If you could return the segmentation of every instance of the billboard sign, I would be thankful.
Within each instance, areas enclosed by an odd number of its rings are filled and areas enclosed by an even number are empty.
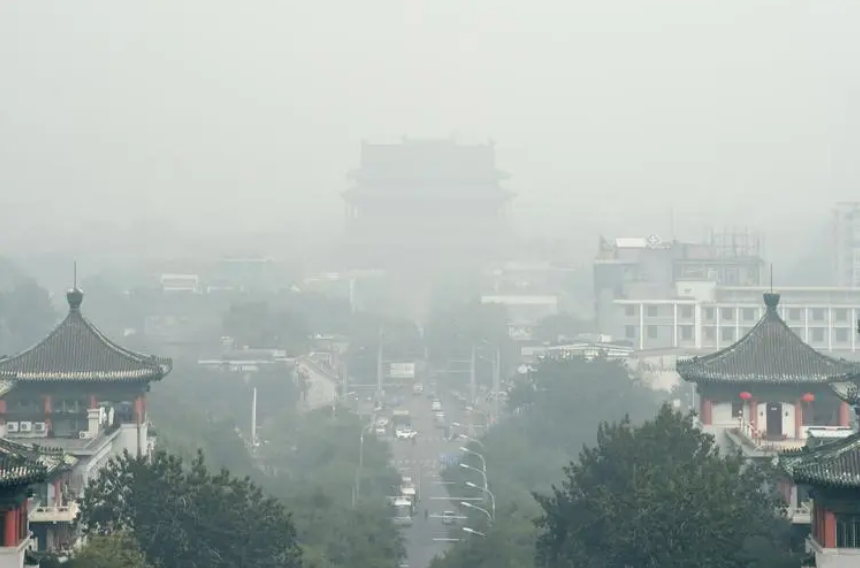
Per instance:
[[[389,372],[390,379],[403,380],[410,380],[415,378],[416,374],[416,367],[415,363],[390,363]]]

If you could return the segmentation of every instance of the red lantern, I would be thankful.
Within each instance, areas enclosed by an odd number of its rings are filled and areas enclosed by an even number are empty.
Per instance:
[[[811,393],[806,393],[801,396],[802,401],[809,403],[814,401],[815,400],[815,396]]]
[[[744,400],[748,400],[752,398],[752,394],[746,391],[740,393],[739,397]]]

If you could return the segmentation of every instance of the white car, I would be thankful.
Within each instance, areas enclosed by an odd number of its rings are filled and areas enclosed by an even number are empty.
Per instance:
[[[435,411],[434,412],[442,410],[442,406],[440,401],[438,400],[433,400],[431,404],[431,411]]]
[[[442,524],[447,525],[452,525],[456,522],[457,516],[454,511],[444,511],[442,517]]]
[[[396,429],[395,434],[396,439],[407,440],[413,439],[417,436],[417,432],[410,427],[400,427]]]
[[[413,386],[413,390],[414,394],[419,394],[423,393],[424,387],[423,389],[423,384],[419,383],[417,383]]]

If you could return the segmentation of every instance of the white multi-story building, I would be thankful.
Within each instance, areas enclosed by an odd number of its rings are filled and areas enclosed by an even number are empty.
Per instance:
[[[678,281],[673,299],[616,299],[612,301],[614,328],[611,333],[615,338],[629,340],[637,350],[681,349],[687,351],[712,351],[730,345],[746,334],[758,321],[765,311],[760,298],[769,289],[761,286],[752,287],[718,286],[715,282],[692,281]],[[857,336],[854,331],[860,312],[860,289],[832,287],[794,287],[779,289],[783,299],[779,307],[779,315],[802,340],[817,350],[828,352],[856,352],[859,346]]]

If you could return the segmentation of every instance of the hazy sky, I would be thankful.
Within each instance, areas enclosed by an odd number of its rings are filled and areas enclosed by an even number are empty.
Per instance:
[[[77,215],[114,222],[128,216],[186,220],[194,226],[259,228],[338,226],[343,210],[338,193],[346,188],[345,172],[357,165],[360,140],[393,141],[402,136],[457,136],[464,141],[496,140],[501,167],[511,173],[517,223],[525,232],[577,236],[590,255],[597,234],[668,233],[670,207],[680,236],[699,237],[704,225],[754,224],[768,232],[771,253],[792,253],[837,200],[859,199],[858,133],[860,1],[668,0],[304,0],[148,0],[6,0],[0,4],[0,194],[0,221],[18,227],[49,215],[66,224]]]

